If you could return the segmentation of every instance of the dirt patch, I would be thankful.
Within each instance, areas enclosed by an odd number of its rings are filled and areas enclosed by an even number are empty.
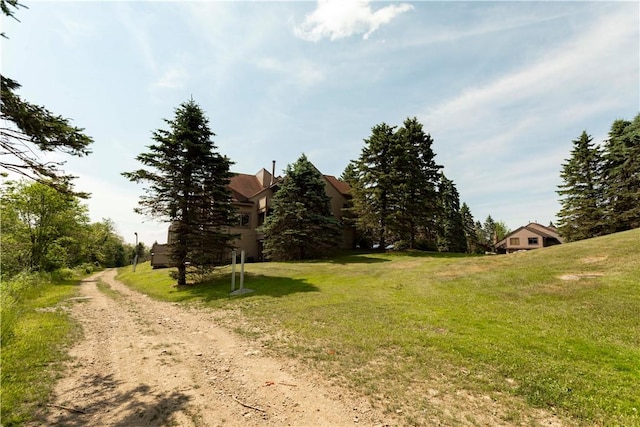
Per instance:
[[[565,274],[558,277],[562,280],[569,281],[575,281],[583,279],[593,279],[598,278],[604,276],[604,274],[602,273],[583,273],[579,274]]]
[[[606,255],[603,255],[599,256],[595,256],[583,258],[581,260],[582,263],[589,264],[598,263],[606,261],[609,257]]]
[[[278,360],[264,355],[259,344],[248,342],[218,326],[213,313],[176,304],[155,301],[126,287],[115,280],[115,269],[94,276],[82,284],[81,299],[75,299],[71,308],[72,315],[83,325],[84,337],[71,351],[72,360],[68,365],[66,375],[57,385],[49,405],[41,411],[33,425],[159,426],[168,425],[191,426],[276,426],[348,425],[356,423],[381,426],[397,423],[375,411],[366,398],[354,396],[344,389],[329,385],[324,380],[289,360]],[[101,279],[123,298],[111,298],[96,287],[96,279]]]
[[[456,269],[452,269],[440,271],[434,274],[437,277],[450,278],[454,278],[483,272],[488,270],[486,267],[477,265],[472,265],[470,266],[457,266]]]

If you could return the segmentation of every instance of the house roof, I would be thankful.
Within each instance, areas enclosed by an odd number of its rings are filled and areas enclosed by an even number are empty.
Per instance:
[[[229,188],[231,189],[233,198],[238,201],[246,201],[252,197],[268,188],[263,185],[256,175],[237,173],[230,179]],[[322,175],[340,194],[347,196],[350,192],[350,186],[346,183],[338,179],[334,176],[328,175]],[[282,177],[275,177],[274,184],[282,180]]]
[[[252,175],[239,173],[230,178],[229,187],[232,191],[234,198],[240,201],[245,200],[256,194],[264,189],[255,175]]]
[[[549,227],[536,223],[530,223],[525,226],[520,227],[508,234],[501,240],[495,244],[496,248],[506,244],[508,238],[512,236],[522,230],[525,229],[533,233],[545,238],[552,238],[562,242],[562,240],[559,235],[555,227]]]
[[[351,187],[345,182],[341,181],[334,176],[328,175],[323,175],[326,180],[341,194],[346,196],[346,195],[350,194]]]

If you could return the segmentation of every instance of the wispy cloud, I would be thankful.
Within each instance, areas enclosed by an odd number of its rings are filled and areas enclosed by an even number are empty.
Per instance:
[[[79,42],[88,43],[90,39],[96,36],[96,26],[99,23],[93,22],[81,21],[72,17],[59,14],[59,18],[62,23],[62,28],[57,31],[66,45],[71,48],[76,48]]]
[[[638,58],[628,58],[625,52],[637,46],[637,18],[621,12],[604,17],[598,22],[588,25],[588,30],[522,67],[485,85],[468,88],[461,93],[426,113],[427,122],[437,124],[444,132],[457,128],[461,117],[485,128],[493,123],[503,121],[494,119],[507,115],[523,117],[533,114],[555,120],[561,117],[568,120],[567,111],[577,115],[590,115],[615,106],[615,97],[629,88],[630,79],[638,77]],[[609,86],[600,85],[601,81],[611,81]],[[575,107],[589,101],[589,106]],[[612,66],[601,65],[610,61]]]
[[[620,111],[635,96],[637,103],[638,95],[630,92],[636,87],[639,70],[638,54],[629,56],[629,52],[638,52],[637,26],[639,18],[628,13],[628,8],[611,7],[608,12],[582,24],[581,30],[546,52],[540,51],[527,62],[486,83],[468,87],[453,97],[426,111],[421,117],[432,132],[437,144],[443,144],[440,161],[447,165],[451,176],[456,182],[464,198],[475,206],[481,206],[484,199],[494,199],[496,193],[516,204],[521,202],[517,199],[536,194],[554,209],[560,165],[571,149],[571,139],[586,128],[592,134],[593,118],[612,114],[611,121],[619,114],[632,114],[636,112]],[[533,207],[532,215],[540,210]],[[545,212],[550,219],[553,212]]]
[[[164,72],[151,86],[157,88],[171,89],[175,89],[184,87],[186,82],[189,78],[189,74],[184,66],[180,64],[173,64],[167,68]]]
[[[140,11],[133,11],[131,6],[125,3],[118,2],[116,5],[116,10],[121,24],[129,35],[131,42],[136,46],[140,53],[140,57],[144,66],[153,72],[157,72],[157,65],[152,47],[153,44],[145,24],[147,20],[145,16],[141,16]]]
[[[404,3],[386,6],[373,11],[369,1],[349,0],[318,0],[317,8],[311,14],[307,15],[302,23],[294,28],[294,34],[303,40],[316,42],[326,38],[333,40],[349,37],[355,34],[363,34],[363,39],[368,39],[371,34],[400,14],[413,9],[412,5]]]
[[[284,75],[286,81],[293,82],[297,85],[307,87],[318,83],[324,80],[325,76],[322,70],[316,65],[310,61],[301,59],[285,60],[280,60],[272,57],[259,59],[257,63],[258,68],[278,73]]]

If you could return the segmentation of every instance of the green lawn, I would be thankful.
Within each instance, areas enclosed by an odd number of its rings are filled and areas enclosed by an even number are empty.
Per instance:
[[[79,280],[57,278],[52,280],[40,277],[32,276],[2,283],[2,321],[1,376],[0,398],[1,402],[1,426],[21,425],[31,419],[35,412],[47,402],[55,382],[62,370],[62,363],[66,358],[67,348],[81,332],[60,303],[77,294]]]
[[[227,310],[227,322],[239,332],[260,340],[275,353],[299,359],[334,381],[369,396],[375,405],[400,417],[402,422],[417,424],[483,423],[481,412],[496,409],[491,402],[498,402],[497,416],[505,423],[534,423],[540,419],[539,407],[571,424],[640,425],[640,229],[595,239],[512,255],[471,257],[417,252],[352,254],[325,261],[294,263],[262,263],[246,265],[245,287],[256,291],[241,297],[229,297],[230,283],[229,273],[212,282],[183,289],[174,288],[166,270],[151,270],[147,263],[133,273],[130,268],[121,270],[120,279],[154,297],[172,301],[192,301]]]

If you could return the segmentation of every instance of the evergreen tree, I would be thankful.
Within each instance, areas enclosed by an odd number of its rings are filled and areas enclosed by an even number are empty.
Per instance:
[[[354,206],[353,199],[348,197],[346,206],[342,210],[342,216],[341,220],[344,227],[350,229],[353,234],[353,248],[370,248],[372,243],[368,236],[363,233],[357,223],[358,214]],[[347,183],[351,188],[351,195],[354,191],[354,187],[359,187],[360,182],[359,180],[357,164],[355,162],[351,161],[347,166],[340,177],[340,180]]]
[[[563,181],[557,192],[560,196],[561,209],[558,215],[558,228],[561,235],[568,241],[573,241],[597,236],[604,233],[603,220],[602,169],[602,156],[599,148],[593,144],[592,139],[584,130],[580,137],[573,141],[573,147],[570,158],[562,165],[561,177]]]
[[[604,161],[604,176],[603,183],[607,207],[605,216],[608,220],[607,229],[610,233],[640,227],[640,114],[638,114],[632,122],[617,119],[612,125],[608,140],[605,146]]]
[[[438,247],[441,252],[447,252],[464,253],[468,250],[464,227],[464,222],[460,210],[460,205],[459,194],[452,180],[449,180],[444,174],[440,174],[439,195],[441,206],[440,233],[438,237]]]
[[[358,160],[355,162],[357,171],[358,180],[352,187],[352,197],[354,209],[357,213],[357,225],[363,232],[377,242],[382,251],[385,247],[388,240],[398,237],[392,234],[398,208],[397,188],[398,188],[397,172],[395,168],[399,162],[399,149],[393,127],[383,123],[373,127],[371,136],[364,140],[365,145]]]
[[[483,250],[481,248],[477,232],[476,223],[468,205],[464,202],[460,209],[460,214],[462,218],[463,228],[466,239],[467,245],[467,251],[470,253],[482,253]]]
[[[340,223],[331,214],[330,200],[325,191],[325,183],[321,174],[303,154],[293,165],[288,165],[286,170],[284,179],[272,201],[272,208],[264,226],[264,252],[267,257],[274,260],[296,260],[317,258],[329,254],[341,246],[342,230]]]
[[[485,220],[482,226],[483,234],[483,242],[488,251],[493,251],[495,244],[497,241],[496,224],[494,220],[490,214],[489,214]]]
[[[384,123],[374,126],[370,137],[364,140],[365,145],[359,158],[349,166],[348,177],[352,190],[353,212],[359,232],[375,241],[382,250],[389,241],[401,240],[409,247],[415,247],[418,239],[435,242],[438,207],[437,186],[440,166],[435,163],[435,154],[432,149],[433,140],[416,118],[407,118],[399,130]]]
[[[171,130],[159,129],[153,133],[153,140],[157,143],[148,146],[149,152],[138,155],[137,160],[148,168],[122,174],[133,182],[145,182],[149,184],[135,211],[153,218],[169,221],[173,224],[174,238],[169,244],[171,256],[178,270],[178,286],[186,285],[187,263],[197,267],[214,266],[222,262],[234,236],[227,233],[226,227],[233,222],[236,212],[231,203],[231,195],[228,185],[231,175],[229,170],[231,163],[229,159],[216,152],[216,147],[211,139],[215,135],[209,128],[209,122],[201,108],[192,99],[177,107],[174,120],[165,120]]]
[[[57,151],[74,156],[82,157],[90,153],[88,146],[94,141],[83,133],[83,129],[72,126],[69,120],[54,114],[42,106],[30,104],[15,93],[20,87],[18,82],[0,74],[0,95],[2,102],[0,108],[0,117],[5,124],[0,130],[0,154],[2,158],[0,165],[3,169],[23,176],[49,186],[60,192],[81,197],[88,197],[88,193],[74,192],[72,182],[75,177],[61,170],[62,162],[44,161],[38,152],[50,152]],[[5,16],[14,17],[14,10],[21,6],[16,0],[2,0],[0,9]],[[2,32],[1,37],[7,37]]]
[[[398,234],[401,239],[408,242],[410,248],[414,248],[416,240],[420,233],[424,235],[433,235],[436,227],[435,222],[437,215],[437,188],[440,166],[435,163],[435,154],[432,149],[433,140],[430,135],[424,132],[422,124],[415,117],[406,119],[401,127],[396,133],[398,148],[398,156],[394,161],[394,169],[397,182],[395,187],[399,204],[395,222]]]

